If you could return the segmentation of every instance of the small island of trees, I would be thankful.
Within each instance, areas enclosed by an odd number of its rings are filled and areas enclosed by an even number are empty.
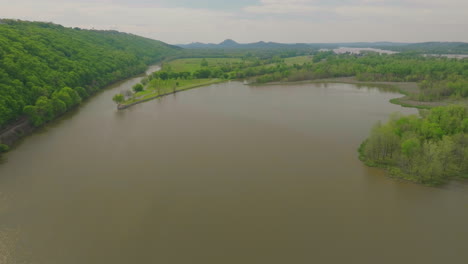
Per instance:
[[[421,110],[420,115],[404,116],[395,113],[386,124],[377,123],[374,127],[369,138],[363,142],[359,150],[361,159],[366,165],[386,168],[392,176],[429,185],[439,185],[453,178],[468,178],[468,110],[463,106],[451,105],[444,107],[437,107],[430,110]]]

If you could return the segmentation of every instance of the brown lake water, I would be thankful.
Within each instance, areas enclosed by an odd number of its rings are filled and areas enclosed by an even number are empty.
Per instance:
[[[149,102],[118,112],[111,98],[118,91],[130,88],[139,78],[117,84],[84,103],[78,110],[27,138],[6,156],[0,167],[0,263],[51,264],[188,263],[266,263],[468,263],[468,185],[455,182],[441,188],[431,188],[387,178],[381,170],[366,167],[358,160],[356,150],[375,122],[387,119],[390,113],[399,111],[408,115],[417,111],[390,104],[388,100],[401,95],[376,89],[346,84],[305,84],[252,87],[233,82],[199,88]]]

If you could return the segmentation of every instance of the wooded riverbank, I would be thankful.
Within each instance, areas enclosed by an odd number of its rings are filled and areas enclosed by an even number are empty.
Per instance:
[[[103,91],[110,89],[114,89],[119,87],[125,83],[128,82],[140,81],[144,76],[145,72],[126,79],[115,82],[91,95],[91,96],[84,101],[52,120],[42,124],[38,126],[34,125],[28,117],[24,116],[15,122],[6,126],[0,130],[0,143],[8,146],[9,148],[14,147],[17,142],[26,137],[30,135],[39,129],[53,122],[56,122],[65,116],[79,109],[80,104],[87,103],[87,101],[91,100],[97,95]],[[158,67],[153,66],[149,66],[147,70],[146,69],[146,74],[149,74],[159,69]]]

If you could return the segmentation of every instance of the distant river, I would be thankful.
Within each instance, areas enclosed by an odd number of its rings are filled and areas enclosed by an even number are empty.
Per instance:
[[[232,82],[195,89],[149,102],[118,112],[111,98],[118,91],[128,89],[142,78],[138,77],[115,85],[86,102],[75,112],[27,138],[16,148],[5,156],[5,161],[0,166],[0,263],[51,264],[118,264],[177,263],[203,264],[368,263],[466,263],[468,255],[468,186],[456,182],[439,189],[388,179],[381,170],[366,167],[357,158],[357,148],[378,120],[385,121],[392,112],[413,113],[417,111],[390,104],[387,100],[401,95],[372,88],[343,84],[305,84],[250,87],[238,82]]]
[[[343,54],[347,53],[354,54],[360,54],[364,52],[373,52],[381,54],[394,54],[398,53],[398,52],[387,50],[378,49],[374,48],[358,48],[344,47],[340,47],[338,48],[332,50],[332,51],[337,54]],[[329,51],[329,49],[321,49],[321,51]]]

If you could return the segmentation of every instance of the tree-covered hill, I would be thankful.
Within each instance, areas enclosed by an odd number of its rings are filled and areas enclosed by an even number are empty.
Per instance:
[[[29,22],[14,20],[0,20],[0,128],[28,113],[35,126],[54,118],[106,85],[144,71],[148,65],[158,61],[178,50],[179,48],[157,41],[129,34],[111,31],[84,30],[77,28],[68,28],[51,23]]]

